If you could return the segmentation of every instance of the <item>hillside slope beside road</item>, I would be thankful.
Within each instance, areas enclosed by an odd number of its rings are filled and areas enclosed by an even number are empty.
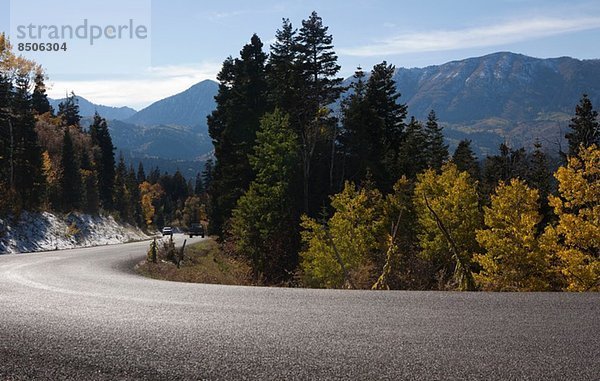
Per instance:
[[[560,379],[597,380],[600,372],[600,294],[540,294],[348,291],[238,287],[168,282],[143,278],[132,271],[133,265],[144,257],[148,241],[130,244],[0,257],[0,379],[21,380],[84,379],[88,380],[139,379],[424,379]],[[194,237],[188,244],[202,240]],[[179,243],[185,238],[176,234]]]

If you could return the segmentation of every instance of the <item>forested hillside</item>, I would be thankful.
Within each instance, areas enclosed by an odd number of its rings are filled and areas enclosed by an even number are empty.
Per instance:
[[[205,189],[202,176],[198,175],[195,181],[187,181],[179,171],[171,175],[152,167],[147,174],[141,163],[136,167],[126,165],[123,156],[115,157],[115,148],[106,120],[96,112],[88,128],[83,125],[78,103],[73,93],[54,109],[47,98],[45,84],[46,77],[41,66],[14,54],[11,46],[4,34],[0,34],[0,214],[9,224],[12,218],[16,224],[22,212],[51,211],[66,214],[76,211],[91,215],[108,214],[123,222],[149,229],[161,228],[166,222],[183,227],[204,219]],[[203,180],[211,181],[208,174]],[[210,162],[207,167],[210,173]]]

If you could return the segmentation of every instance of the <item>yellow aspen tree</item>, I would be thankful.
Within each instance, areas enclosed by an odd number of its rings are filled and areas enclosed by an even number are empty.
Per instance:
[[[149,228],[152,225],[155,212],[154,201],[160,198],[163,193],[164,193],[160,184],[151,184],[145,181],[139,185],[140,191],[141,203],[143,216],[146,223]]]
[[[538,202],[539,196],[538,190],[529,188],[524,181],[517,179],[512,179],[509,184],[502,182],[497,186],[495,194],[491,198],[491,207],[484,207],[484,219],[486,228],[477,231],[477,240],[486,253],[473,256],[475,260],[481,267],[481,271],[474,276],[484,290],[501,291],[534,291],[545,290],[549,287],[546,278],[548,265],[539,247],[536,235],[536,228],[541,219]]]
[[[565,277],[567,291],[600,291],[600,149],[595,145],[586,148],[581,146],[578,156],[569,156],[567,166],[559,168],[555,174],[558,184],[559,196],[549,196],[549,202],[558,218],[558,224],[547,228],[542,239],[542,243],[557,271]]]
[[[454,281],[471,271],[468,268],[473,255],[479,248],[475,236],[475,230],[481,226],[481,215],[478,204],[478,196],[475,182],[466,171],[460,172],[453,162],[444,165],[440,174],[431,168],[418,176],[415,188],[414,202],[420,229],[418,236],[421,249],[421,256],[432,264],[438,276],[438,280],[443,282]],[[454,272],[466,264],[462,275]],[[442,223],[443,230],[438,222]],[[431,213],[433,209],[435,216]],[[445,234],[444,229],[449,236]]]
[[[331,204],[335,212],[329,221],[322,223],[306,216],[302,216],[302,239],[307,249],[301,253],[301,266],[303,281],[307,286],[314,287],[337,288],[354,285],[358,288],[369,288],[377,279],[377,275],[372,267],[375,257],[383,253],[382,247],[385,231],[383,213],[383,201],[381,193],[375,189],[358,188],[352,183],[346,182],[344,189],[339,193],[333,196]]]

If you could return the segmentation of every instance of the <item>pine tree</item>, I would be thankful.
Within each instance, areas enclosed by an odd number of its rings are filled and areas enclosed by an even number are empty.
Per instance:
[[[401,144],[397,161],[398,161],[398,172],[410,179],[415,179],[417,175],[427,168],[427,158],[426,153],[427,143],[426,136],[423,129],[423,125],[413,117],[407,127],[405,133],[404,139]]]
[[[32,95],[32,106],[34,111],[38,114],[43,114],[48,112],[53,113],[54,111],[48,100],[46,92],[46,87],[44,81],[44,73],[39,69],[36,73],[34,80],[35,86]]]
[[[205,193],[205,189],[204,185],[202,181],[202,177],[200,173],[197,173],[196,177],[195,182],[193,185],[193,192],[190,192],[197,196],[201,195]]]
[[[208,159],[205,164],[204,169],[203,168],[201,179],[204,186],[207,191],[210,187],[212,182],[213,176],[214,167],[214,163],[212,159]]]
[[[471,140],[463,140],[459,142],[459,143],[454,153],[452,158],[452,162],[456,165],[460,172],[465,171],[469,173],[472,179],[478,180],[480,177],[480,169],[479,164],[475,155],[471,148]]]
[[[100,117],[99,113],[95,113],[92,125],[90,127],[89,131],[92,143],[97,149],[95,152],[94,162],[98,175],[98,182],[101,205],[106,210],[113,210],[114,183],[115,179],[115,167],[114,148],[105,118]]]
[[[119,161],[115,173],[114,188],[113,192],[114,208],[119,214],[122,221],[131,222],[132,220],[132,202],[130,193],[127,184],[127,176],[128,174],[127,169],[122,152],[119,157]]]
[[[593,109],[593,106],[587,94],[583,94],[579,104],[576,106],[575,117],[571,119],[569,126],[572,131],[566,134],[569,145],[569,156],[577,155],[581,145],[585,148],[589,147],[594,144],[600,147],[600,124],[598,121],[598,112]]]
[[[377,183],[385,189],[390,190],[397,178],[397,164],[399,159],[404,130],[406,126],[404,121],[407,113],[407,105],[399,103],[400,94],[397,90],[393,77],[395,72],[395,66],[389,65],[385,61],[374,66],[368,79],[365,97],[369,106],[376,116],[371,127],[372,139],[376,141],[375,151],[379,153],[384,175]]]
[[[63,140],[63,144],[61,160],[62,172],[61,181],[60,181],[62,196],[62,207],[65,212],[79,209],[81,205],[82,189],[82,181],[79,169],[79,163],[77,159],[71,135],[69,128],[65,128]]]
[[[282,28],[276,31],[275,41],[270,47],[270,54],[268,63],[266,67],[266,72],[269,90],[269,102],[273,107],[277,107],[283,112],[291,116],[298,117],[297,111],[301,104],[297,90],[299,82],[298,58],[298,52],[296,44],[296,38],[297,30],[294,29],[289,19],[283,19]],[[291,119],[290,123],[293,125],[295,121]]]
[[[266,114],[261,121],[261,128],[257,134],[257,143],[253,154],[250,158],[256,177],[245,194],[239,199],[233,212],[232,229],[237,251],[249,258],[256,279],[264,278],[268,283],[279,282],[289,279],[297,263],[298,234],[297,229],[299,217],[293,208],[294,200],[290,198],[290,180],[295,176],[298,150],[296,134],[289,128],[289,118],[276,109],[273,113]]]
[[[482,190],[486,205],[491,195],[500,181],[508,182],[510,179],[517,178],[526,179],[528,172],[528,165],[527,156],[523,147],[515,150],[510,148],[506,143],[501,143],[499,149],[499,155],[487,156],[484,163],[482,181]]]
[[[344,157],[344,178],[357,183],[365,179],[367,172],[376,172],[375,176],[377,180],[381,180],[382,176],[381,169],[381,139],[372,135],[379,131],[372,131],[373,123],[379,123],[377,119],[365,98],[366,85],[364,81],[364,71],[359,67],[355,73],[351,87],[353,91],[347,98],[342,101],[343,129],[339,139]]]
[[[302,103],[296,115],[292,115],[293,125],[300,139],[300,159],[302,164],[303,194],[303,209],[305,213],[315,213],[326,200],[328,189],[311,189],[310,185],[326,188],[330,171],[327,164],[330,157],[331,141],[335,136],[336,120],[331,115],[330,105],[338,98],[343,90],[341,83],[343,79],[336,76],[341,68],[337,63],[337,56],[332,48],[333,37],[328,32],[328,27],[323,25],[322,20],[314,10],[308,19],[302,21],[302,25],[295,39],[295,47],[297,51],[296,65],[299,79],[297,90]]]
[[[141,161],[140,161],[138,165],[137,176],[136,174],[136,179],[138,183],[139,184],[144,183],[142,182],[146,181],[146,176],[145,172],[144,167]]]
[[[12,151],[8,154],[12,156],[12,187],[20,201],[19,206],[23,209],[37,209],[42,201],[45,188],[45,181],[42,170],[42,150],[38,143],[37,134],[35,130],[35,119],[28,90],[29,86],[28,73],[19,73],[16,79],[16,86],[13,107],[13,118],[9,119],[12,130],[11,138],[12,142]]]
[[[545,227],[553,218],[552,208],[549,206],[548,197],[553,191],[555,187],[548,157],[543,150],[541,144],[537,140],[534,144],[534,150],[529,159],[528,171],[525,180],[530,187],[539,191],[540,209],[543,218],[541,223],[539,225],[541,233]]]
[[[188,191],[187,181],[178,169],[174,174],[172,178],[172,186],[170,194],[174,203],[177,209],[182,209],[185,201],[188,197],[190,195]]]
[[[151,184],[155,184],[159,182],[161,175],[160,170],[158,167],[158,166],[153,169],[150,172],[147,177],[147,181]]]
[[[209,233],[222,235],[225,222],[231,217],[231,212],[237,200],[247,188],[253,177],[252,170],[248,158],[252,151],[256,138],[256,132],[259,128],[260,118],[267,110],[267,86],[265,76],[266,55],[262,50],[263,45],[258,35],[253,35],[250,42],[242,48],[239,59],[234,60],[230,57],[226,59],[218,76],[220,82],[219,91],[216,97],[217,107],[208,118],[209,133],[212,139],[215,150],[216,164],[210,189],[211,201]]]
[[[434,110],[431,110],[428,116],[424,131],[426,139],[426,154],[428,167],[432,168],[436,170],[440,170],[444,162],[446,162],[448,157],[448,147],[444,142],[444,137],[442,132],[443,128],[438,124],[437,117]]]
[[[10,205],[11,196],[9,193],[13,187],[14,177],[14,164],[13,157],[14,135],[11,117],[13,97],[12,96],[13,89],[12,82],[0,71],[0,201],[0,211],[2,211]]]
[[[66,98],[63,102],[59,103],[59,108],[57,116],[61,117],[62,121],[65,126],[75,126],[80,127],[80,122],[81,118],[79,114],[79,108],[77,99],[73,91]]]
[[[98,181],[96,173],[94,170],[84,169],[82,163],[81,175],[83,187],[82,192],[82,203],[83,211],[88,214],[97,215],[99,211],[100,203],[98,189]]]

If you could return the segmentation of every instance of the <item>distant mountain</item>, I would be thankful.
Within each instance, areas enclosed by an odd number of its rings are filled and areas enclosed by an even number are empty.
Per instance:
[[[108,124],[113,143],[118,151],[122,151],[133,157],[174,160],[185,160],[190,161],[206,159],[206,154],[213,149],[210,139],[205,135],[185,126],[164,125],[150,126],[140,126],[117,120],[108,120]],[[82,119],[82,125],[88,127],[92,121],[90,117]]]
[[[507,52],[502,52],[480,57],[450,62],[442,65],[423,68],[397,69],[394,78],[402,95],[401,101],[407,103],[409,114],[424,120],[431,109],[435,110],[439,120],[446,126],[445,132],[453,143],[462,138],[470,138],[482,153],[495,151],[500,142],[507,141],[515,146],[531,144],[535,139],[539,139],[548,146],[562,139],[568,124],[583,93],[587,93],[596,108],[600,107],[600,60],[579,60],[566,57],[550,59],[539,59]]]
[[[196,131],[207,135],[207,127],[206,116],[210,114],[216,106],[214,98],[218,90],[218,84],[210,80],[205,80],[194,85],[188,89],[180,93],[158,101],[141,110],[126,120],[128,123],[146,126],[165,125],[170,125],[183,126],[192,128]]]
[[[582,94],[587,93],[596,108],[600,110],[600,60],[579,60],[566,57],[550,59],[539,59],[507,52],[501,52],[480,57],[451,62],[441,65],[422,68],[397,68],[394,78],[401,96],[400,101],[408,104],[408,113],[423,121],[434,108],[452,151],[460,139],[471,139],[478,156],[496,152],[500,142],[507,142],[514,147],[524,146],[529,147],[537,138],[550,150],[556,151],[556,144],[562,140]],[[83,115],[92,115],[94,109],[109,120],[109,124],[116,146],[138,157],[174,160],[202,160],[213,148],[207,132],[206,118],[216,106],[214,98],[218,90],[218,83],[207,80],[198,83],[183,92],[158,101],[134,114],[132,109],[122,108],[125,115],[129,113],[129,118],[109,113],[119,109],[93,105],[80,97],[80,108]],[[88,112],[88,103],[94,107]]]
[[[125,120],[135,114],[137,111],[129,107],[114,107],[95,104],[80,96],[75,96],[79,106],[80,115],[83,117],[90,117],[94,115],[96,111],[103,117],[107,119]],[[63,102],[65,99],[49,99],[49,102],[57,113],[59,103]]]

